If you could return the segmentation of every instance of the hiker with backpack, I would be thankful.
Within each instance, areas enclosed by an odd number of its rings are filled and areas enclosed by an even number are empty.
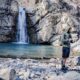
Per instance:
[[[61,69],[63,70],[67,69],[66,64],[65,66],[66,62],[66,61],[70,54],[70,43],[72,42],[71,33],[70,35],[71,28],[67,29],[69,30],[63,29],[63,32],[60,38],[61,42],[62,50],[62,59],[61,63],[62,67]]]

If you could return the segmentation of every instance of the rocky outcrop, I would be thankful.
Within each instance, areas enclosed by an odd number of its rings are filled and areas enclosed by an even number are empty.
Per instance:
[[[3,6],[3,8],[5,9],[0,10],[0,12],[2,12],[6,15],[3,16],[3,18],[1,13],[0,21],[1,21],[0,24],[1,25],[0,30],[1,30],[0,33],[0,42],[3,41],[3,42],[6,41],[12,41],[13,37],[15,40],[16,28],[16,23],[15,25],[16,20],[15,19],[16,13],[18,13],[18,7],[21,6],[26,8],[27,18],[28,30],[29,38],[31,43],[42,43],[42,44],[46,43],[55,45],[57,44],[58,46],[59,42],[59,38],[62,33],[62,29],[65,28],[66,28],[66,31],[70,26],[72,31],[71,32],[73,40],[74,43],[79,37],[80,35],[80,22],[79,24],[80,20],[80,1],[78,0],[33,0],[33,2],[30,0],[10,0],[10,3],[8,0],[8,3],[4,3],[6,2],[6,0],[3,0],[3,2],[1,0],[0,4],[2,2]],[[5,11],[6,9],[4,7],[5,7],[3,3],[8,4],[8,12],[10,12],[9,14],[5,14],[4,10]]]
[[[80,4],[79,4],[80,2],[77,0],[71,0],[73,1],[67,0],[55,0],[57,1],[53,0],[44,0],[37,2],[37,5],[36,3],[33,10],[32,8],[32,11],[34,14],[30,16],[29,16],[32,21],[32,28],[34,27],[36,29],[33,34],[35,34],[36,31],[36,37],[35,41],[38,43],[43,43],[48,42],[54,45],[57,44],[59,44],[59,36],[61,35],[63,27],[64,28],[66,28],[68,30],[69,27],[71,27],[71,31],[73,40],[74,43],[77,40],[79,35],[80,35],[79,33],[80,25],[79,20],[80,22]],[[31,39],[33,39],[32,37]],[[29,13],[29,10],[28,11]]]
[[[14,30],[15,24],[14,20],[15,22],[15,17],[13,13],[12,14],[11,5],[11,1],[13,0],[1,0],[0,3],[0,42],[5,42],[12,41],[14,33],[15,33]]]

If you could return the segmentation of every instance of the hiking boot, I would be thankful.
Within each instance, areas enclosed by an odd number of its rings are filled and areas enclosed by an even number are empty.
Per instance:
[[[62,66],[61,70],[68,70],[68,67],[66,66]]]

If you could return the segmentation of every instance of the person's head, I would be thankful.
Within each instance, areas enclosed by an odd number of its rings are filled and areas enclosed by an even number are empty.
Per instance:
[[[65,32],[66,31],[63,27],[62,31]]]
[[[64,27],[62,30],[62,33],[67,33],[67,31]]]

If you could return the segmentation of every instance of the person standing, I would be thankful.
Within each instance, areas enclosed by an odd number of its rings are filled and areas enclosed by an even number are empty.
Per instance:
[[[62,50],[62,61],[61,62],[62,68],[60,69],[65,70],[67,69],[66,65],[65,67],[66,61],[70,54],[70,43],[72,42],[71,33],[70,34],[71,28],[67,29],[69,30],[63,29],[63,32],[60,38],[61,42]]]

